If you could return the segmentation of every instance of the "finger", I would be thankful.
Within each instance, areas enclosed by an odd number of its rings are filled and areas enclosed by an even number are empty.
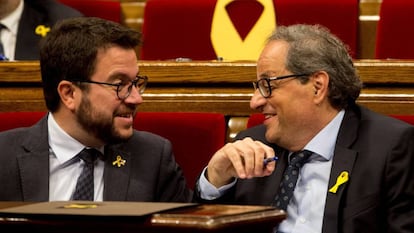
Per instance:
[[[269,175],[273,172],[275,168],[275,163],[276,165],[274,158],[276,157],[273,148],[270,147],[259,141],[255,141],[256,145],[256,152],[254,152],[261,156],[256,156],[256,162],[255,175],[258,176],[265,176]],[[266,159],[271,160],[271,162],[263,163],[264,159],[265,161]]]
[[[235,173],[235,176],[243,179],[247,177],[245,169],[245,156],[243,151],[242,153],[238,146],[240,146],[240,144],[238,143],[234,143],[225,148],[224,152],[229,160],[231,161],[232,167]]]
[[[246,138],[236,144],[237,148],[240,152],[240,156],[243,158],[245,174],[246,174],[246,178],[251,178],[255,176],[256,157],[257,155],[255,152],[256,143],[250,138]]]

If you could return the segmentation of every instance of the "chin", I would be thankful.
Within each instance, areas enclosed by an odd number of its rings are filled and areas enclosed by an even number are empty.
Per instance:
[[[126,141],[132,137],[133,133],[133,129],[132,128],[128,130],[124,129],[122,130],[118,130],[118,131],[113,133],[113,141],[121,142]]]

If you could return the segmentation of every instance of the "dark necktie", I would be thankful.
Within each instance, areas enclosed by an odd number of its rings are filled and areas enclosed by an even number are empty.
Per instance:
[[[94,175],[93,177],[94,169],[94,163],[98,156],[99,152],[94,149],[90,149],[84,148],[77,156],[84,161],[84,167],[77,181],[76,188],[72,198],[72,200],[83,200],[94,201]]]
[[[280,209],[286,210],[291,198],[292,198],[293,194],[299,174],[300,169],[312,153],[312,152],[305,150],[304,151],[294,152],[291,156],[290,162],[283,175],[283,177],[279,187],[279,191],[275,198],[275,206]]]
[[[4,49],[1,39],[0,42],[0,61],[9,60],[6,57],[4,53]],[[4,25],[0,23],[0,36],[2,31],[5,27]]]

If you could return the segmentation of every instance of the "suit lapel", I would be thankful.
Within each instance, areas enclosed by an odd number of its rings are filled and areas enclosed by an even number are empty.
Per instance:
[[[37,26],[42,25],[46,27],[52,27],[46,22],[46,18],[28,6],[25,5],[20,21],[18,28],[18,34],[16,43],[15,60],[23,60],[21,59],[29,60],[35,60],[39,59],[39,51],[38,44],[42,37],[40,34],[36,34],[36,30]]]
[[[49,201],[49,155],[48,140],[47,117],[44,117],[41,121],[28,130],[28,134],[22,142],[23,149],[20,154],[17,155],[18,166],[18,170],[20,174],[23,197],[23,201]]]
[[[344,193],[348,185],[348,183],[352,181],[352,169],[357,158],[358,153],[350,148],[356,139],[360,121],[357,113],[358,110],[347,109],[339,131],[337,142],[335,148],[330,177],[328,186],[328,190],[326,201],[322,232],[327,233],[334,233],[338,231],[338,219],[341,215],[340,212],[343,206],[339,206],[343,203]],[[348,181],[344,182],[343,184],[339,185],[336,191],[328,191],[333,187],[337,184],[338,178],[343,172],[348,172]]]
[[[289,151],[285,150],[286,151],[281,152],[279,158],[279,159],[276,164],[275,173],[274,171],[275,175],[276,182],[275,184],[278,190],[285,170],[288,165],[288,157]]]
[[[103,200],[122,201],[127,201],[127,196],[131,166],[132,162],[130,152],[127,152],[116,146],[108,146],[105,151],[105,157],[104,182],[105,184],[104,189]]]

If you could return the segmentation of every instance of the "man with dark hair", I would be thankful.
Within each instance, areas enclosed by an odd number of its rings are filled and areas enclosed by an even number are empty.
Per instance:
[[[185,179],[173,156],[171,143],[162,137],[146,132],[133,130],[133,122],[138,106],[143,102],[142,95],[148,82],[147,77],[139,73],[135,48],[140,42],[140,33],[111,21],[98,18],[81,17],[64,20],[57,23],[41,43],[40,62],[45,100],[49,113],[32,127],[16,129],[0,133],[0,181],[3,190],[0,194],[0,201],[46,201],[69,200],[112,201],[189,202],[192,198],[192,191],[187,188]]]

